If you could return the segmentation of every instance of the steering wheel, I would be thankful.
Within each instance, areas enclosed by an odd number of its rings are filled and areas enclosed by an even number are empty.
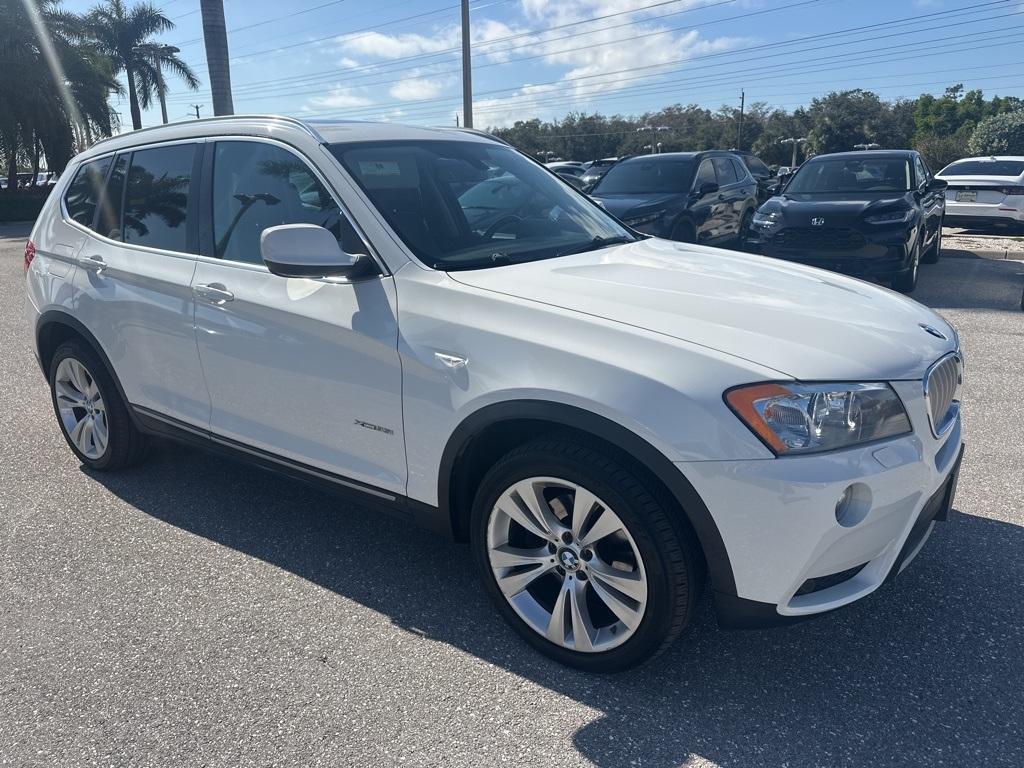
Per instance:
[[[491,239],[501,226],[506,223],[518,223],[524,221],[523,217],[513,214],[505,214],[493,223],[483,232],[482,237],[485,239]]]

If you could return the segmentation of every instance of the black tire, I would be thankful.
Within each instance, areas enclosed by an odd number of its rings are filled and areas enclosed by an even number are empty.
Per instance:
[[[54,412],[63,435],[69,446],[83,465],[95,471],[112,471],[124,468],[139,462],[145,457],[147,446],[146,438],[133,423],[119,389],[104,364],[89,345],[77,340],[69,340],[58,347],[50,362],[48,375]],[[108,437],[106,448],[100,456],[91,458],[82,453],[69,435],[58,405],[55,385],[59,364],[68,357],[82,364],[94,381],[105,406]]]
[[[934,243],[922,257],[921,262],[927,264],[935,264],[940,260],[942,236],[942,220],[940,220]]]
[[[913,292],[916,287],[918,280],[919,265],[921,260],[921,239],[917,240],[911,260],[911,264],[908,269],[898,274],[892,279],[891,284],[893,290],[905,294]]]
[[[527,443],[504,456],[485,475],[476,493],[471,520],[471,547],[486,590],[505,620],[534,648],[561,663],[590,672],[618,672],[646,662],[666,649],[689,622],[703,585],[705,566],[696,538],[676,504],[657,488],[648,488],[631,467],[628,457],[604,446],[591,447],[572,435]],[[579,484],[607,503],[624,523],[639,550],[648,579],[648,602],[642,619],[630,639],[609,650],[600,652],[580,652],[559,645],[538,634],[516,612],[500,590],[488,559],[487,524],[495,504],[504,491],[520,480],[535,476],[553,477]]]
[[[688,221],[683,220],[676,223],[673,228],[671,238],[674,241],[693,244],[696,243],[696,233],[693,224]]]

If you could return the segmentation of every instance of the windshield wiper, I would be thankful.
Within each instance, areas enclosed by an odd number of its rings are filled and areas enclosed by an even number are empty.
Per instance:
[[[624,236],[604,237],[596,236],[589,242],[560,251],[555,256],[560,257],[592,250],[597,250],[615,245],[635,242],[635,238],[628,236]]]

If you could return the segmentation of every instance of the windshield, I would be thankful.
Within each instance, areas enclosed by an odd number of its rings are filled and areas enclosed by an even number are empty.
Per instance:
[[[676,160],[637,159],[622,162],[612,167],[600,180],[591,193],[600,195],[621,194],[680,193],[689,191],[694,163],[691,159]]]
[[[490,143],[463,141],[397,141],[360,144],[337,144],[329,147],[412,252],[430,267],[445,270],[473,269],[556,257],[564,254],[636,239],[630,232],[562,181],[508,146]]]
[[[952,163],[939,173],[944,176],[993,176],[1017,177],[1024,174],[1024,161],[1012,160],[966,160]]]
[[[786,187],[785,194],[807,194],[811,195],[837,193],[907,192],[911,189],[910,162],[903,157],[863,159],[843,158],[816,160],[803,165]]]

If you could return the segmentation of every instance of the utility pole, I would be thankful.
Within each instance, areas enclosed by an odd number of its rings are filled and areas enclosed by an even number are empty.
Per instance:
[[[737,140],[736,149],[742,149],[743,123],[744,119],[745,99],[745,91],[741,89],[741,104],[737,132]]]
[[[196,119],[200,119],[200,115],[199,111],[201,106],[203,106],[204,105],[197,104],[193,104],[189,106],[195,110],[195,117]]]
[[[792,145],[792,158],[790,167],[794,169],[797,165],[797,158],[798,146],[806,142],[808,137],[792,137],[790,138],[785,138],[780,140],[779,144],[788,144]]]
[[[461,0],[462,48],[463,101],[463,123],[466,128],[473,128],[471,65],[469,0]]]

